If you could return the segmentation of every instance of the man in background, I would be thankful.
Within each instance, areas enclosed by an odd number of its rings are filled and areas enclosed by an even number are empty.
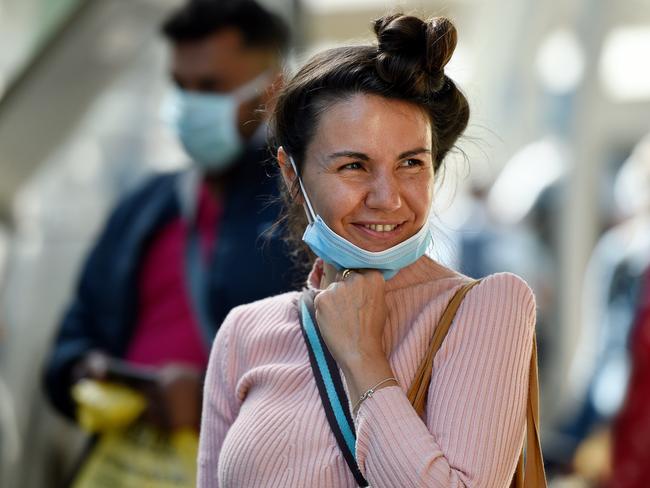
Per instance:
[[[236,2],[190,2],[172,14],[161,30],[171,46],[170,75],[176,87],[163,106],[163,113],[191,159],[191,169],[182,172],[157,175],[120,201],[88,256],[70,305],[64,316],[45,370],[45,389],[56,410],[73,419],[75,412],[70,389],[80,378],[117,379],[140,389],[149,400],[148,419],[170,430],[199,425],[202,378],[212,340],[225,315],[235,306],[285,291],[295,282],[281,238],[272,235],[267,239],[260,237],[278,217],[278,205],[269,203],[277,193],[277,183],[267,175],[266,116],[264,109],[280,86],[282,57],[288,46],[289,31],[283,21],[254,2],[247,0]]]

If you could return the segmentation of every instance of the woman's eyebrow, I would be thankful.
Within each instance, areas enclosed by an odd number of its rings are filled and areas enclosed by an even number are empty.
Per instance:
[[[424,153],[430,154],[432,153],[431,149],[426,148],[422,147],[423,148],[419,148],[407,151],[400,154],[397,159],[402,159]]]
[[[341,157],[345,157],[363,160],[365,161],[369,161],[370,157],[363,153],[352,151],[341,151],[330,154],[327,159],[335,159]]]
[[[345,157],[357,159],[365,161],[369,161],[370,157],[364,153],[353,151],[338,151],[340,152],[331,153],[328,157],[328,159],[335,159],[341,157]],[[422,147],[402,152],[398,157],[398,159],[402,159],[411,156],[424,153],[430,154],[432,153],[431,149]]]

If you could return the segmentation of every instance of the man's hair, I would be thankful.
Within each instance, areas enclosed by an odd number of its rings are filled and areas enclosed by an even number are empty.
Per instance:
[[[190,41],[199,41],[225,28],[234,28],[241,33],[244,45],[250,47],[275,50],[280,54],[285,53],[288,48],[290,36],[289,28],[283,19],[276,14],[269,11],[254,1],[250,0],[189,0],[186,4],[173,12],[162,25],[161,31],[165,38],[174,43]]]

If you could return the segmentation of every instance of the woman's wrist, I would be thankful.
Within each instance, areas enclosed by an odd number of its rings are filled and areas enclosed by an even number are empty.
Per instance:
[[[361,361],[349,364],[342,368],[346,381],[350,398],[351,404],[356,405],[364,394],[369,390],[376,386],[375,391],[386,387],[395,385],[397,381],[391,381],[383,382],[384,380],[395,377],[391,367],[385,356],[371,360]]]
[[[399,386],[398,380],[394,377],[387,377],[372,387],[367,390],[362,394],[360,396],[356,403],[352,407],[352,412],[355,417],[362,403],[374,395],[376,391],[380,390],[382,387],[395,385]]]
[[[343,371],[357,371],[366,369],[372,366],[384,367],[388,362],[383,350],[376,348],[375,349],[365,350],[348,350],[336,357],[337,362]]]

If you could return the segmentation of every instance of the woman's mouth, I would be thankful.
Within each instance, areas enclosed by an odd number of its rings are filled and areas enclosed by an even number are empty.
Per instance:
[[[399,224],[365,224],[364,227],[371,230],[379,232],[389,232],[395,229]]]
[[[355,228],[359,230],[363,235],[375,239],[387,240],[392,239],[400,235],[404,227],[404,222],[399,223],[357,223],[353,224]]]

